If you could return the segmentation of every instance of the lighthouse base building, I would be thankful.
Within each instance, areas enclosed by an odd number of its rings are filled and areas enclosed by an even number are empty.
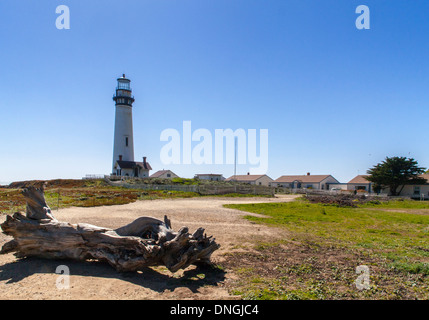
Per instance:
[[[146,178],[150,176],[149,171],[152,170],[150,164],[146,161],[146,157],[144,157],[143,162],[127,161],[121,160],[119,159],[115,162],[113,175],[120,176],[135,177],[142,178]]]
[[[130,80],[126,78],[124,73],[122,77],[117,79],[117,84],[116,93],[113,97],[116,106],[115,119],[114,139],[112,175],[118,176],[144,178],[150,177],[149,171],[152,169],[145,156],[142,162],[138,162],[134,161],[134,143],[133,134],[132,105],[135,100],[130,85]]]

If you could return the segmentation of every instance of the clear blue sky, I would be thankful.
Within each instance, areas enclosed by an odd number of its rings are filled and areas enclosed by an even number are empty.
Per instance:
[[[160,162],[160,151],[165,142],[160,142],[160,133],[168,127],[181,131],[183,121],[191,120],[193,129],[205,128],[214,133],[214,129],[269,129],[269,175],[274,179],[285,174],[331,174],[343,183],[389,156],[407,156],[415,158],[421,166],[429,167],[429,150],[427,141],[429,90],[429,1],[251,0],[102,0],[81,1],[57,0],[1,0],[0,5],[0,85],[2,96],[0,100],[0,182],[34,179],[80,178],[86,174],[103,174],[111,171],[115,107],[112,100],[117,78],[124,73],[130,78],[136,101],[134,105],[134,134],[136,159],[146,156],[155,171],[167,167]],[[177,165],[168,167],[183,177],[191,177],[196,173],[221,172],[227,177],[233,174],[233,165]],[[70,6],[71,30],[58,30],[55,26],[57,5]],[[355,25],[357,5],[366,4],[370,10],[370,30],[358,30]],[[248,166],[240,165],[237,173],[246,174]]]

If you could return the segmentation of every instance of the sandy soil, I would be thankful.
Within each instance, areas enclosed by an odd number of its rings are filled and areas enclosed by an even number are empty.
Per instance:
[[[226,270],[219,272],[201,271],[192,266],[183,271],[172,274],[164,267],[148,268],[137,273],[125,274],[117,273],[110,265],[94,262],[53,261],[33,258],[18,259],[12,254],[0,255],[0,299],[202,299],[237,299],[225,290],[225,282],[237,276]],[[251,203],[291,201],[295,196],[282,196],[277,198],[198,198],[167,200],[139,201],[131,204],[116,206],[84,208],[68,208],[53,212],[58,220],[73,223],[83,222],[103,227],[115,228],[125,225],[142,216],[150,216],[161,219],[166,215],[171,219],[173,230],[178,230],[183,226],[188,226],[191,232],[199,227],[205,227],[207,235],[213,235],[222,247],[213,254],[214,262],[221,263],[226,253],[258,240],[287,237],[284,231],[252,223],[242,218],[243,212],[222,207],[225,203]],[[58,290],[56,283],[61,278],[55,269],[60,265],[66,265],[71,272],[69,289]],[[0,233],[0,246],[12,238]],[[6,219],[3,214],[0,218],[0,224]]]

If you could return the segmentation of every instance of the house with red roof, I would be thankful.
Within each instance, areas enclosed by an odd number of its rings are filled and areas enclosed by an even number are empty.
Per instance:
[[[275,187],[281,187],[295,189],[299,189],[303,188],[319,190],[330,190],[330,185],[335,184],[339,184],[339,181],[332,176],[328,174],[320,175],[311,175],[309,172],[305,175],[285,175],[280,177],[272,182],[271,185]]]
[[[178,178],[179,176],[170,170],[160,170],[150,175],[150,178],[169,179]]]
[[[254,185],[270,186],[273,181],[273,179],[266,175],[252,175],[249,174],[245,175],[234,175],[226,179],[225,181],[229,181],[249,184]]]

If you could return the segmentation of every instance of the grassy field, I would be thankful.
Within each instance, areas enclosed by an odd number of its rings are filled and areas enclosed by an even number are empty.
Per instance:
[[[45,199],[52,210],[74,206],[81,207],[86,207],[127,204],[140,200],[172,199],[177,198],[205,197],[204,196],[194,192],[173,191],[159,190],[144,190],[136,188],[128,188],[111,186],[102,179],[74,180],[60,180],[49,180],[45,189]],[[0,213],[9,214],[19,211],[25,211],[26,204],[24,198],[21,194],[21,188],[31,185],[40,186],[43,181],[27,181],[25,182],[16,182],[7,187],[0,188]],[[269,197],[264,195],[242,194],[233,194],[215,195],[211,195],[217,197]],[[175,183],[187,183],[193,179],[176,179]]]
[[[147,200],[198,197],[198,193],[172,191],[131,189],[111,186],[102,180],[54,180],[48,182],[45,192],[45,199],[52,210],[73,206],[82,207],[86,207],[127,204],[139,200]],[[36,184],[40,182],[27,182],[15,185],[10,188],[0,188],[0,212],[5,213],[12,213],[16,211],[25,211],[26,204],[24,198],[21,194],[21,188],[27,185]]]
[[[352,207],[344,207],[310,202],[300,199],[289,203],[239,204],[225,206],[261,215],[249,215],[244,217],[253,223],[264,224],[280,229],[283,239],[256,241],[251,248],[247,246],[234,248],[226,254],[226,258],[220,267],[239,276],[228,285],[231,293],[240,295],[245,299],[429,299],[429,203],[416,201],[369,202]],[[73,206],[85,207],[124,204],[140,200],[146,200],[201,197],[198,193],[169,191],[154,191],[113,187],[102,180],[53,180],[48,182],[45,192],[46,201],[52,210]],[[9,214],[18,211],[25,211],[25,201],[20,188],[41,182],[15,183],[8,188],[0,188],[0,213]],[[365,290],[357,290],[355,283],[358,276],[355,268],[360,265],[367,265],[370,271],[370,288]],[[231,194],[226,196],[244,196]]]
[[[355,208],[313,203],[301,199],[290,203],[244,204],[226,205],[226,207],[264,215],[260,216],[249,215],[245,218],[253,222],[282,228],[287,236],[283,240],[270,243],[256,243],[253,251],[233,255],[231,266],[235,271],[244,275],[235,285],[235,292],[248,298],[261,299],[429,299],[429,203],[414,201],[394,201],[362,204]],[[370,269],[370,289],[361,291],[356,289],[355,282],[357,278],[356,269],[357,265],[367,265]]]

